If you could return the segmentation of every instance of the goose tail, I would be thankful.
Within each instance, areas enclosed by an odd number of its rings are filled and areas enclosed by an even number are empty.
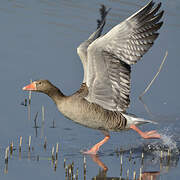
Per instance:
[[[135,115],[122,113],[122,115],[126,118],[127,122],[126,126],[129,127],[129,126],[134,124],[135,125],[139,125],[147,123],[158,124],[157,122],[150,120],[149,120],[142,118],[136,117]]]

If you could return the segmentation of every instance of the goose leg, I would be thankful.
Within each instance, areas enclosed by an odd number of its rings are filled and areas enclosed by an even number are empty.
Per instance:
[[[110,139],[110,136],[108,135],[106,135],[105,138],[98,143],[93,146],[90,150],[84,152],[84,154],[94,154],[94,155],[98,153],[96,152],[98,152],[100,147]]]
[[[156,133],[158,132],[154,130],[146,132],[142,132],[139,128],[136,127],[138,126],[132,125],[129,127],[134,130],[140,134],[142,138],[143,137],[145,139],[153,139],[153,138],[157,139],[161,138],[160,134],[158,133]]]

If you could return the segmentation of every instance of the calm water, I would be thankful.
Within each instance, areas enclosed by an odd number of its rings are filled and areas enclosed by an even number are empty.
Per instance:
[[[130,15],[148,2],[144,0],[117,0],[87,1],[79,0],[75,1],[71,0],[33,0],[29,1],[21,0],[1,0],[0,5],[0,20],[1,24],[0,33],[0,55],[1,59],[0,74],[0,100],[1,112],[0,141],[0,172],[1,179],[30,179],[35,178],[40,180],[51,179],[65,179],[64,158],[66,158],[66,165],[70,164],[74,161],[74,171],[79,170],[79,179],[91,179],[105,176],[109,177],[119,178],[121,173],[120,159],[119,152],[123,154],[122,178],[126,178],[128,169],[131,180],[135,170],[138,178],[141,167],[144,176],[153,176],[153,179],[160,179],[165,180],[170,178],[173,180],[178,179],[180,166],[179,161],[180,135],[180,115],[179,111],[180,107],[179,98],[180,87],[179,80],[179,71],[180,63],[179,58],[180,4],[180,0],[163,0],[162,9],[166,10],[163,18],[164,24],[160,31],[160,35],[158,39],[151,50],[144,56],[142,61],[134,65],[132,72],[132,87],[130,112],[148,119],[151,118],[160,123],[157,126],[153,125],[146,125],[140,128],[144,130],[156,128],[163,136],[163,140],[142,140],[139,135],[132,131],[111,134],[111,140],[103,146],[98,157],[94,157],[86,156],[87,167],[86,172],[86,177],[84,177],[83,162],[83,156],[80,151],[88,148],[104,137],[100,132],[77,125],[63,117],[56,109],[55,105],[49,98],[42,94],[32,94],[31,113],[31,120],[28,120],[28,116],[27,107],[20,105],[23,100],[28,97],[27,93],[20,90],[23,86],[29,83],[30,79],[48,79],[61,88],[65,94],[70,95],[78,89],[83,79],[83,71],[82,66],[76,51],[77,46],[89,36],[96,29],[96,20],[99,16],[98,9],[102,3],[112,9],[107,18],[107,23],[104,31],[106,32],[118,23]],[[169,53],[162,70],[150,89],[143,99],[153,116],[151,117],[146,111],[143,105],[138,98],[158,70],[166,51]],[[9,145],[12,140],[14,143],[15,149],[8,163],[8,169],[5,165],[4,160],[5,148]],[[56,172],[51,161],[51,149],[59,141],[59,152]],[[38,111],[37,126],[42,127],[41,109],[42,105],[45,107],[45,118],[44,129],[40,128],[34,129],[34,117]],[[32,142],[33,150],[28,154],[28,136],[32,136]],[[20,136],[23,136],[22,151],[19,157],[18,145]],[[97,162],[109,170],[105,173],[97,164]],[[47,138],[47,150],[43,149],[45,135]],[[167,155],[169,147],[171,152],[171,157]],[[144,157],[143,164],[141,157],[144,151]],[[55,128],[51,128],[54,120]],[[161,158],[161,149],[163,153],[163,158]]]

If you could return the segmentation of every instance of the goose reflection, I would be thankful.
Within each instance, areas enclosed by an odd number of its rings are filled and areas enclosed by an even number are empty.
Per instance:
[[[127,177],[123,178],[119,177],[107,177],[107,175],[108,167],[100,160],[98,155],[89,155],[96,164],[99,164],[97,165],[103,169],[98,173],[99,174],[91,179],[94,180],[123,180],[127,179]],[[151,171],[147,172],[143,172],[137,179],[138,180],[157,180],[157,178],[160,174],[160,171]]]
[[[136,177],[127,177],[127,176],[126,172],[123,176],[124,170],[128,168],[123,166],[121,170],[121,164],[120,167],[121,171],[123,168],[123,173],[121,172],[119,177],[107,177],[107,173],[109,168],[111,167],[108,168],[105,163],[101,161],[98,155],[88,155],[91,157],[92,161],[96,163],[101,169],[97,175],[92,178],[92,180],[122,180],[126,179],[147,180],[156,180],[158,179],[160,174],[165,173],[167,173],[172,167],[176,167],[178,163],[179,159],[179,153],[176,153],[178,152],[174,150],[170,155],[170,157],[167,153],[167,149],[163,147],[163,156],[156,155],[161,152],[155,149],[151,151],[143,151],[146,147],[147,146],[141,147],[141,151],[139,147],[137,148],[125,150],[124,149],[123,153],[125,157],[129,152],[134,152],[135,156],[131,159],[137,160],[136,165],[136,169],[131,168],[128,173],[132,175],[135,170],[137,170],[137,166],[139,166],[140,171],[137,171],[136,175]],[[144,153],[144,160],[142,165],[142,163],[138,163],[140,159],[140,155],[142,151]],[[158,149],[162,149],[161,144],[159,144]],[[126,156],[126,160],[128,161],[128,159]],[[129,165],[125,164],[129,167]]]

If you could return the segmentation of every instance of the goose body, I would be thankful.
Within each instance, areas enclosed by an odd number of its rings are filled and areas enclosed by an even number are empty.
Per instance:
[[[160,135],[155,131],[143,132],[135,126],[137,125],[153,121],[145,120],[126,113],[126,109],[129,107],[130,99],[129,97],[130,93],[130,81],[131,65],[136,63],[150,48],[159,34],[157,32],[161,27],[163,23],[159,21],[163,15],[163,11],[156,13],[160,10],[161,2],[154,7],[155,2],[151,1],[149,3],[124,21],[112,28],[108,33],[101,37],[101,33],[105,24],[105,18],[109,11],[106,11],[105,7],[102,5],[101,14],[101,20],[99,21],[99,25],[96,31],[84,42],[78,47],[77,51],[83,64],[84,72],[84,77],[83,82],[79,90],[71,96],[66,96],[55,86],[47,80],[38,80],[24,87],[23,90],[30,90],[45,93],[55,102],[59,111],[66,117],[81,125],[102,131],[105,135],[104,139],[95,145],[88,151],[85,153],[93,154],[97,153],[101,145],[105,143],[110,137],[108,131],[117,131],[129,129],[132,129],[136,131],[144,138],[160,138]]]
[[[103,109],[102,107],[96,104],[88,102],[85,98],[87,95],[87,87],[84,83],[81,88],[83,88],[79,91],[71,96],[67,97],[64,97],[65,99],[61,101],[56,103],[58,109],[63,115],[69,119],[70,119],[77,123],[90,128],[107,131],[119,131],[126,128],[127,121],[122,114],[123,113]]]

